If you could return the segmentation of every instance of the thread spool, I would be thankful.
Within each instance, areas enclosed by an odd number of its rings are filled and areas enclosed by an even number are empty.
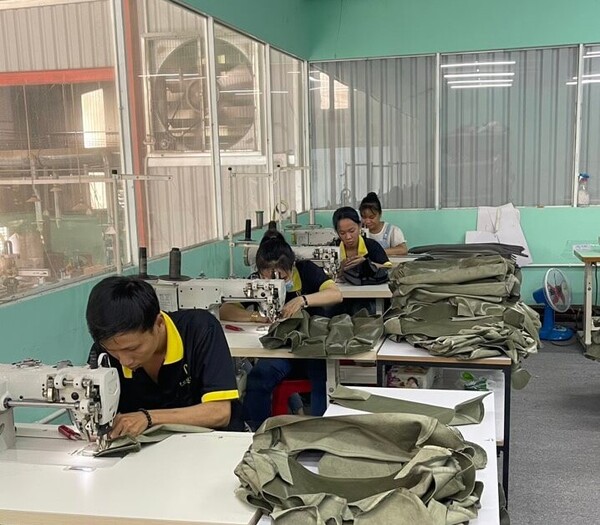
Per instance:
[[[309,212],[309,223],[310,225],[314,225],[315,223],[315,213],[314,209],[310,209]]]
[[[264,225],[264,211],[262,210],[257,210],[256,212],[255,210],[256,220],[256,226],[258,229],[262,229]]]
[[[147,270],[147,248],[140,246],[138,251],[139,265],[139,271],[138,278],[146,280],[156,280],[158,277],[154,275],[148,275]]]
[[[160,279],[171,281],[186,281],[190,279],[190,276],[185,276],[181,274],[181,252],[179,248],[173,247],[169,254],[169,271],[168,275],[160,276]]]
[[[290,220],[291,224],[297,224],[297,212],[294,210],[293,209],[290,213]]]
[[[244,241],[252,241],[251,232],[251,219],[246,219],[245,222],[245,234]]]

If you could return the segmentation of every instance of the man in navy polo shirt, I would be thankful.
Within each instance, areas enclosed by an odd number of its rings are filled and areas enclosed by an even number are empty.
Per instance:
[[[86,316],[89,331],[94,341],[90,354],[90,364],[97,363],[99,354],[107,353],[110,364],[119,371],[121,390],[119,413],[115,419],[110,434],[111,439],[124,435],[136,436],[152,426],[162,424],[186,424],[218,429],[242,430],[241,409],[232,359],[223,331],[217,319],[205,310],[190,310],[166,313],[160,311],[158,299],[152,286],[144,281],[133,277],[115,276],[102,280],[92,289],[88,301]]]

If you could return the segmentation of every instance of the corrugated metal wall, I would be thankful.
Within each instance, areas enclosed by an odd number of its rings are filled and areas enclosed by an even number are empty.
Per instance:
[[[584,57],[583,80],[583,97],[580,172],[588,173],[590,177],[588,188],[591,204],[600,204],[600,81],[600,46],[586,46]]]
[[[91,68],[112,66],[114,62],[112,26],[109,1],[104,0],[89,2],[82,2],[14,9],[0,9],[0,72],[41,71],[47,70]]]
[[[312,64],[309,80],[312,134],[312,163],[311,186],[313,207],[333,208],[343,204],[356,205],[370,191],[377,191],[385,208],[419,208],[432,207],[434,203],[433,164],[432,148],[434,133],[434,56],[426,57],[382,59]]]
[[[217,237],[215,215],[214,186],[212,167],[200,166],[186,167],[151,168],[147,171],[152,175],[169,175],[173,177],[171,181],[153,182],[147,186],[152,190],[149,194],[148,215],[152,252],[156,254],[168,252],[173,247],[187,247]]]
[[[510,62],[503,73],[487,72],[492,75],[513,74],[503,87],[479,87],[456,89],[457,84],[449,85],[448,73],[456,75],[474,74],[475,67],[453,67],[442,70],[441,131],[441,173],[442,205],[446,207],[497,206],[509,202],[523,206],[550,205],[568,205],[572,203],[576,95],[576,86],[567,84],[577,73],[577,47],[566,47],[504,52],[444,56],[445,63],[461,64]]]
[[[186,34],[205,34],[206,18],[167,1],[163,0],[147,0],[143,2],[145,9],[140,9],[140,15],[141,19],[140,30],[150,33],[155,33]]]

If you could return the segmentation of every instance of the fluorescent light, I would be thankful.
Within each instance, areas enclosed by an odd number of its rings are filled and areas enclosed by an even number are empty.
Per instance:
[[[498,61],[496,62],[483,62],[463,63],[459,63],[445,64],[441,65],[441,68],[466,67],[492,66],[501,65],[512,65],[516,64],[516,61]]]
[[[513,81],[512,77],[511,79],[507,79],[501,78],[503,79],[487,79],[477,80],[478,83],[489,83],[487,84],[502,83],[511,82]],[[450,80],[446,83],[450,85],[455,84],[469,84],[474,82],[473,78],[468,80]]]
[[[321,82],[321,79],[314,78],[313,76],[309,76],[309,80],[312,81],[317,82]]]
[[[582,80],[582,84],[600,83],[600,79],[588,79],[586,80]],[[566,82],[566,85],[577,85],[577,81],[568,81],[570,82]]]
[[[270,92],[272,93],[270,94],[287,94],[290,92],[288,91],[280,91],[274,90]]]
[[[483,88],[505,87],[511,87],[514,85],[510,83],[506,83],[508,84],[486,84],[480,85],[482,84],[462,85],[455,85],[451,86],[451,89],[462,89]]]
[[[468,78],[489,77],[498,77],[513,76],[516,74],[513,72],[499,72],[497,73],[468,73],[452,74],[444,75],[444,78]]]
[[[585,74],[581,77],[584,79],[587,78],[591,78],[600,77],[600,73],[595,73],[597,74]],[[572,77],[572,80],[577,80],[577,78],[579,77],[576,76]]]

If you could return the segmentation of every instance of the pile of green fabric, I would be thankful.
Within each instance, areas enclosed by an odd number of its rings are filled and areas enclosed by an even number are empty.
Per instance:
[[[483,485],[475,480],[476,469],[485,467],[487,459],[483,450],[464,441],[459,432],[431,417],[412,414],[388,413],[318,418],[306,418],[295,416],[280,416],[268,419],[254,435],[253,442],[235,471],[242,485],[236,492],[240,498],[270,514],[277,525],[334,524],[454,525],[476,518]],[[302,464],[298,457],[307,450],[318,464],[318,473]]]
[[[383,318],[379,315],[369,315],[366,310],[362,310],[351,317],[345,313],[331,318],[319,316],[310,316],[306,311],[302,310],[290,318],[281,321],[272,325],[267,334],[259,338],[264,348],[272,349],[290,346],[293,353],[306,357],[324,357],[328,355],[353,355],[371,350],[383,334]]]
[[[393,270],[390,276],[390,288],[393,295],[391,308],[385,313],[385,332],[394,340],[404,339],[412,345],[424,348],[434,355],[467,359],[473,359],[507,355],[514,363],[513,386],[520,388],[526,385],[530,375],[520,368],[521,360],[537,350],[540,344],[538,332],[540,327],[539,315],[520,301],[520,271],[512,261],[499,255],[488,255],[464,258],[415,261],[400,265]]]

